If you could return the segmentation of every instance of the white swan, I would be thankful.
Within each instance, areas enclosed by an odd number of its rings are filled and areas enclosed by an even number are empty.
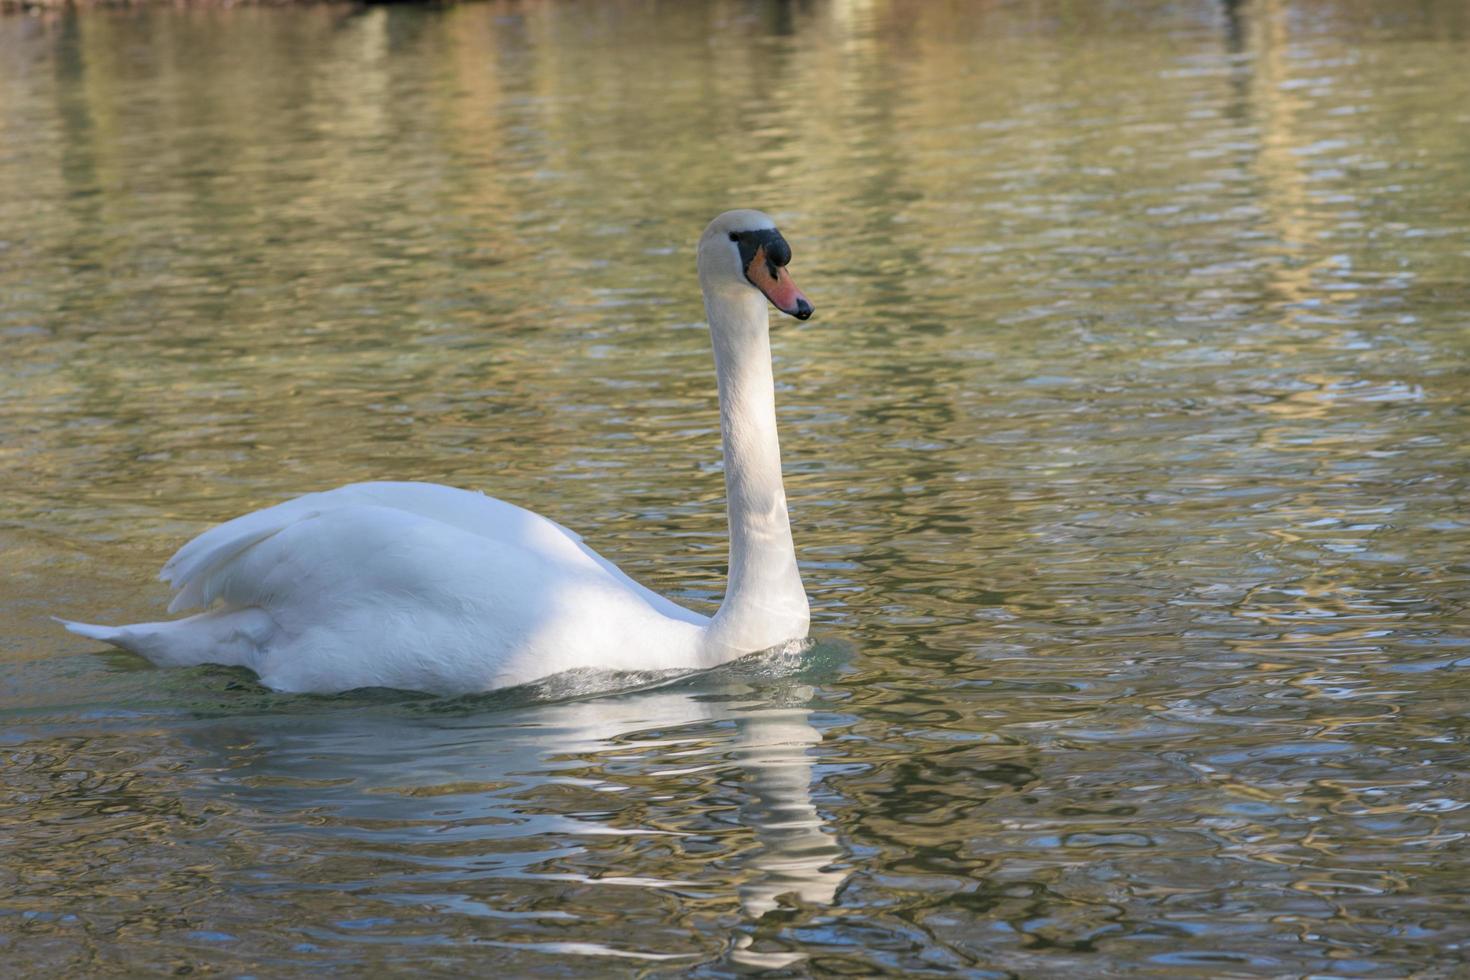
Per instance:
[[[62,621],[73,632],[137,652],[158,665],[228,664],[249,667],[269,687],[282,691],[328,693],[373,686],[443,693],[474,692],[513,686],[578,667],[630,670],[703,669],[807,635],[810,612],[796,563],[781,475],[765,300],[801,320],[813,309],[786,272],[790,249],[767,214],[737,209],[716,217],[698,241],[698,271],[713,343],[718,384],[730,532],[729,576],[725,598],[712,619],[683,608],[638,584],[557,522],[481,493],[422,483],[361,483],[307,495],[231,520],[196,537],[171,558],[160,575],[176,590],[169,612],[201,606],[207,610],[185,619],[111,627]]]

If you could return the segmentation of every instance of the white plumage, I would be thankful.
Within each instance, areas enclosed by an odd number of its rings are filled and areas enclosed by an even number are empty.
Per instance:
[[[724,602],[713,618],[687,610],[637,583],[566,528],[527,509],[475,492],[424,483],[365,482],[307,495],[229,521],[190,540],[165,566],[161,577],[177,591],[168,611],[206,609],[186,619],[113,627],[65,622],[71,631],[135,651],[163,666],[214,663],[245,666],[278,691],[331,692],[373,686],[446,693],[476,692],[520,684],[571,669],[652,670],[702,669],[806,635],[809,609],[797,570],[781,480],[764,294],[804,320],[811,310],[782,269],[751,276],[738,239],[742,233],[775,234],[771,219],[756,211],[733,211],[716,218],[700,240],[699,269],[715,349],[731,528],[731,577]]]

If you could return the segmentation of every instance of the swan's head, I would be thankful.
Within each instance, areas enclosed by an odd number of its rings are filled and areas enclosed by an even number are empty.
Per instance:
[[[759,211],[742,209],[725,212],[714,219],[704,231],[698,247],[698,266],[701,283],[706,290],[720,292],[758,290],[779,310],[801,320],[807,320],[813,313],[813,306],[793,282],[786,268],[791,258],[791,249],[769,216]]]

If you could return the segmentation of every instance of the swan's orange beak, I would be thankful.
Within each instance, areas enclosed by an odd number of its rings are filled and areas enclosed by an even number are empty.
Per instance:
[[[758,248],[745,270],[746,278],[759,289],[777,309],[800,320],[807,320],[813,313],[815,309],[791,278],[784,265],[779,266],[767,259],[766,248],[763,244]]]

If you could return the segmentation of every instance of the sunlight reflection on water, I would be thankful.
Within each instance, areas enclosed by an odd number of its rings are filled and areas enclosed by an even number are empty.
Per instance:
[[[894,973],[1410,976],[1449,970],[1463,953],[1467,617],[1465,404],[1467,17],[1461,5],[1309,2],[977,5],[829,2],[806,4],[496,4],[446,8],[145,10],[0,18],[0,455],[1,641],[0,950],[33,972],[408,970]],[[720,597],[725,548],[712,371],[689,249],[711,214],[740,203],[778,215],[818,319],[773,334],[788,488],[819,644],[812,653],[595,699],[583,687],[446,701],[374,691],[330,699],[275,696],[232,670],[157,671],[56,632],[47,615],[150,619],[165,602],[153,574],[176,545],[211,522],[308,490],[369,478],[424,479],[484,489],[561,520],[650,586],[706,610]]]

